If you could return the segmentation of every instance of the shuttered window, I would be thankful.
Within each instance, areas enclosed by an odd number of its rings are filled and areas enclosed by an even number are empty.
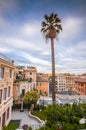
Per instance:
[[[0,67],[0,78],[4,78],[4,68],[2,67]]]

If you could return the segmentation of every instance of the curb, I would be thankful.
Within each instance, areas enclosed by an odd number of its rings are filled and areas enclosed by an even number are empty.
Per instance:
[[[36,121],[37,119],[40,124],[41,122],[41,126],[45,125],[45,122],[38,117],[31,114],[30,110],[29,112],[29,116],[36,119]]]

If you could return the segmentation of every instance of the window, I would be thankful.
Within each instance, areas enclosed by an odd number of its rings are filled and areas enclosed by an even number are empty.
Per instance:
[[[2,101],[2,90],[0,90],[0,105]]]
[[[7,119],[9,119],[9,107],[7,110]]]
[[[32,82],[32,78],[30,78],[30,82]]]
[[[26,95],[25,94],[25,89],[22,89],[22,96]]]
[[[30,72],[30,75],[32,75],[32,72]]]
[[[4,78],[4,68],[2,67],[0,67],[0,78]]]
[[[12,75],[12,69],[9,69],[9,76],[11,79]]]
[[[83,83],[81,83],[81,86],[83,86]]]
[[[10,85],[8,88],[8,97],[10,97]]]
[[[7,94],[7,88],[4,88],[3,100],[6,100]]]
[[[2,116],[2,128],[4,126],[5,122],[5,118],[6,112],[4,112]]]

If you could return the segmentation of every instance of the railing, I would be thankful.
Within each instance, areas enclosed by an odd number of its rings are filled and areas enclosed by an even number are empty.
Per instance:
[[[10,59],[5,55],[1,53],[0,54],[0,58],[5,60],[11,63],[12,63],[11,59]]]
[[[45,124],[45,122],[38,117],[31,114],[30,110],[29,112],[29,116],[37,120],[40,124],[40,126],[46,125]]]

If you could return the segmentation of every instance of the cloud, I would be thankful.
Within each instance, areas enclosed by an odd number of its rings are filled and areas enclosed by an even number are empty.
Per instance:
[[[37,55],[32,55],[28,53],[22,52],[19,53],[18,51],[18,55],[16,51],[15,55],[15,57],[14,61],[15,65],[23,65],[28,66],[28,65],[37,67],[37,70],[41,72],[45,72],[45,73],[49,71],[51,71],[51,62],[48,61],[44,59],[41,58],[43,57],[39,58],[35,56]]]
[[[56,70],[61,70],[61,72],[68,72],[77,74],[84,73],[86,72],[86,52],[85,54],[86,50],[86,40],[80,39],[82,40],[76,40],[78,41],[74,44],[67,45],[63,44],[63,45],[60,44],[56,53],[56,59],[55,57],[56,61]]]
[[[0,48],[0,52],[4,53],[3,54],[11,51],[7,48],[5,46],[4,48]]]
[[[72,44],[66,48],[66,46],[64,47],[64,50],[66,50],[64,54],[65,56],[70,56],[74,58],[75,57],[76,59],[78,55],[79,57],[85,57],[86,58],[86,53],[85,52],[86,51],[86,40],[83,41],[82,39],[81,41],[77,41],[75,44],[72,45]],[[73,56],[74,56],[74,57]]]
[[[41,24],[37,23],[36,22],[36,21],[32,23],[26,23],[20,28],[20,32],[26,36],[30,36],[39,35],[40,31],[40,26],[39,25]]]
[[[40,53],[45,56],[50,56],[51,54],[52,53],[48,50],[44,50]]]
[[[42,59],[41,57],[41,59],[37,57],[26,53],[22,53],[21,55],[22,55],[27,59],[25,60],[30,60],[33,64],[46,66],[50,66],[50,62]]]
[[[86,58],[80,57],[82,58],[78,57],[78,59],[75,55],[75,57],[69,56],[64,56],[64,58],[60,59],[58,59],[58,63],[57,61],[56,66],[57,64],[56,69],[62,70],[60,71],[64,72],[68,72],[69,70],[69,72],[77,74],[86,72]],[[67,55],[67,54],[66,53],[66,55]],[[59,58],[60,58],[60,57],[59,56]],[[60,65],[61,65],[61,66],[60,67]]]
[[[19,3],[15,0],[8,0],[9,4],[8,5],[6,0],[2,1],[2,0],[0,2],[0,51],[15,60],[15,64],[31,65],[36,66],[38,71],[43,72],[51,72],[51,43],[46,44],[45,40],[42,36],[40,32],[41,28],[41,19],[37,16],[40,19],[34,19],[33,22],[30,18],[28,21],[27,17],[30,16],[29,11],[25,12],[23,12],[22,7],[23,3],[19,6]],[[85,21],[85,20],[77,15],[76,17],[70,15],[69,17],[66,17],[62,19],[62,24],[63,30],[59,35],[59,41],[55,40],[55,55],[56,71],[59,70],[63,72],[79,73],[83,73],[86,72],[86,52],[85,54],[86,49],[85,26],[84,27]],[[18,11],[18,6],[19,8],[19,10]],[[19,20],[22,19],[22,21]],[[19,12],[20,11],[21,15]],[[38,16],[38,11],[37,14]]]
[[[18,49],[23,50],[31,50],[32,48],[33,52],[35,50],[40,50],[40,48],[39,47],[35,47],[37,46],[29,41],[22,39],[17,38],[13,37],[15,38],[9,37],[0,37],[0,44],[3,46],[7,46],[7,48],[17,49],[18,51]]]
[[[81,19],[77,17],[69,17],[65,19],[64,20],[62,24],[63,30],[62,34],[61,32],[61,37],[66,40],[71,40],[78,36],[82,29],[82,25],[84,24],[84,19]]]
[[[80,54],[83,58],[83,55],[86,59],[86,51],[85,53],[86,49],[86,40],[82,41],[78,42],[79,43],[75,46],[76,50],[76,54],[80,56]]]

